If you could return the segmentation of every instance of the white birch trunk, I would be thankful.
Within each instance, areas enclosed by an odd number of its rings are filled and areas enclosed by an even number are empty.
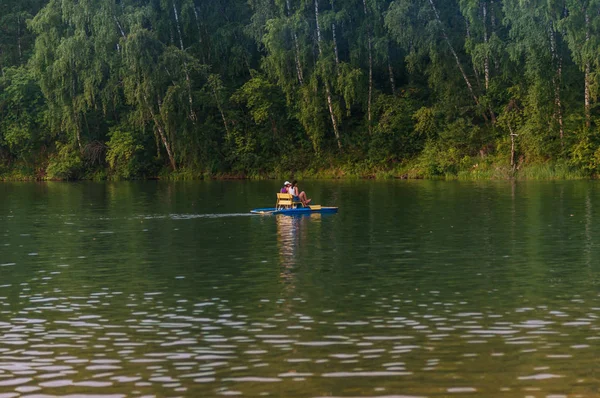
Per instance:
[[[585,70],[585,74],[584,78],[585,80],[584,97],[585,119],[585,124],[588,129],[591,125],[591,114],[590,110],[591,106],[591,90],[590,86],[591,86],[590,78],[591,70],[590,63],[586,61]]]
[[[369,66],[368,79],[368,99],[367,110],[368,126],[370,135],[372,131],[372,102],[373,80],[373,67],[371,27],[368,21],[368,13],[367,9],[366,0],[363,0],[363,5],[365,17],[367,20],[367,29],[368,51],[368,62]]]
[[[21,18],[20,14],[18,14],[17,19],[17,41],[18,55],[19,63],[23,62],[22,61],[22,54],[21,35]]]
[[[479,72],[475,64],[476,63],[472,63],[472,66],[476,84],[479,89],[481,89],[481,82],[479,76]],[[465,17],[464,20],[466,28],[466,35],[467,39],[471,40],[470,26],[468,18]]]
[[[516,147],[516,140],[515,138],[519,135],[514,132],[511,124],[510,115],[513,111],[517,109],[515,100],[510,100],[508,104],[504,109],[504,113],[506,117],[507,126],[509,130],[509,134],[511,142],[511,150],[510,159],[511,169],[514,173],[516,165],[515,161]]]
[[[396,92],[396,90],[393,67],[392,66],[389,57],[389,49],[388,52],[388,57],[387,61],[388,67],[389,77],[392,93],[394,96]]]
[[[560,87],[562,80],[562,58],[559,62],[559,65],[557,69],[555,87],[555,98],[556,110],[559,127],[559,132],[561,141],[561,145],[564,145],[563,138],[564,140],[564,125],[562,107],[561,94]]]
[[[200,25],[198,12],[195,6],[193,7],[192,7],[194,12],[196,24],[198,32],[199,43],[202,44],[202,37]]]
[[[83,148],[81,136],[81,128],[80,124],[79,115],[77,111],[73,110],[72,113],[72,118],[75,125],[75,129],[76,141],[78,145],[81,154],[83,154]],[[75,67],[74,60],[71,60],[71,98],[75,98],[76,94],[76,90]]]
[[[180,46],[181,50],[184,51],[184,47],[182,38],[182,34],[180,26],[178,13],[175,2],[174,0],[172,3],[173,4],[173,8],[176,24]]]
[[[301,63],[300,58],[300,52],[298,40],[296,30],[292,26],[292,33],[294,45],[295,67],[296,67],[297,77],[300,85],[303,85],[303,72]],[[286,0],[286,6],[288,20],[291,16],[291,9],[290,0]]]
[[[193,109],[193,100],[192,95],[191,82],[189,74],[187,62],[184,59],[183,63],[184,67],[184,71],[186,79],[186,85],[188,93],[189,111],[189,116],[194,124],[197,118],[195,113]],[[183,42],[181,29],[179,21],[178,11],[176,7],[175,1],[173,1],[173,7],[180,46],[182,52],[185,53]]]
[[[81,134],[81,130],[80,121],[77,113],[74,113],[74,120],[76,124],[76,138],[79,149],[81,154],[83,154],[83,148]]]
[[[483,16],[483,22],[484,42],[486,46],[486,53],[484,59],[484,65],[485,87],[486,91],[489,90],[490,72],[489,50],[488,46],[489,42],[487,28],[487,3],[483,0],[483,8],[482,12]]]
[[[514,172],[515,168],[515,137],[517,136],[513,131],[509,120],[508,125],[510,134],[511,142],[511,158],[510,160],[511,168]]]
[[[202,33],[200,24],[200,20],[196,6],[195,5],[191,8],[193,8],[196,24],[196,25],[198,32],[198,41],[200,45],[200,49],[202,61],[203,64],[205,64],[205,58],[202,49],[203,40],[202,39]]]
[[[338,127],[338,125],[333,107],[333,104],[331,92],[328,81],[324,78],[323,80],[325,85],[327,101],[329,111],[338,147],[340,150],[342,147]],[[322,57],[323,55],[321,40],[321,35],[319,21],[319,9],[318,0],[314,0],[315,8],[316,23],[317,37],[317,42],[318,46],[319,56]]]
[[[555,63],[556,71],[553,80],[555,99],[555,112],[554,116],[559,126],[559,137],[560,135],[561,146],[564,146],[564,126],[562,110],[561,92],[562,74],[562,57],[558,53],[556,38],[553,26],[551,22],[549,33],[550,35],[550,44],[552,56]]]
[[[585,124],[588,129],[591,125],[591,115],[590,111],[591,105],[591,67],[590,63],[589,58],[586,53],[584,56],[585,63],[584,78],[584,102]],[[586,44],[590,41],[590,20],[589,15],[587,9],[585,12],[585,19],[586,35],[585,40]]]
[[[126,38],[126,35],[121,25],[116,16],[117,15],[113,15],[114,20],[117,25],[118,28],[122,37],[125,38]]]
[[[339,58],[337,41],[336,32],[336,26],[335,22],[332,22],[332,36],[334,47],[334,54],[336,65],[337,70],[338,68],[338,74],[339,72]],[[330,0],[331,4],[331,9],[333,13],[335,13],[334,2],[334,0]]]
[[[429,2],[435,15],[437,21],[441,27],[442,36],[447,44],[452,54],[466,84],[469,92],[477,105],[479,105],[479,101],[474,91],[471,83],[463,68],[463,67],[457,54],[451,43],[443,26],[441,19],[433,1],[434,0],[429,0]]]
[[[145,94],[143,96],[146,107],[151,115],[152,119],[161,141],[166,150],[171,166],[174,171],[177,169],[175,160],[172,149],[165,132],[163,127],[158,117],[154,111],[152,104],[149,103]],[[161,106],[160,99],[158,100],[159,112]]]
[[[491,31],[490,36],[496,31],[496,19],[494,9],[495,11],[495,4],[494,0],[490,0],[489,5],[489,11],[491,27]],[[500,63],[497,58],[495,58],[491,61],[493,61],[496,72],[498,75],[500,68]]]
[[[304,81],[302,66],[300,58],[300,53],[299,44],[296,32],[294,30],[293,35],[295,51],[295,59],[298,78],[300,85],[303,85],[303,79]]]
[[[196,6],[194,5],[193,9],[197,28],[198,32],[198,41],[200,45],[201,55],[201,59],[203,64],[206,64],[206,58],[203,46],[202,33],[200,19]],[[207,48],[207,52],[209,60],[210,58],[210,53]]]
[[[229,137],[230,134],[226,117],[217,93],[215,89],[213,87],[213,95],[214,97],[223,122],[227,137]]]

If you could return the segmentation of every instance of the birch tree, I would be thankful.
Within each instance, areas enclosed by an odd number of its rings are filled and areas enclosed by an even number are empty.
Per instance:
[[[526,84],[527,92],[525,100],[526,106],[523,110],[526,122],[527,131],[537,131],[549,127],[549,131],[558,136],[563,147],[564,145],[564,126],[562,85],[565,66],[564,58],[568,51],[558,26],[564,10],[561,4],[555,4],[544,1],[526,5],[514,0],[507,0],[504,4],[506,19],[510,27],[510,37],[513,42],[507,45],[507,49],[512,61],[516,63],[523,61],[523,75],[522,84]],[[544,135],[540,134],[533,145],[543,148]]]
[[[591,111],[592,105],[597,96],[597,92],[594,82],[596,78],[600,56],[599,58],[600,28],[600,1],[596,0],[565,0],[565,11],[561,20],[558,26],[565,31],[565,39],[571,51],[571,56],[573,60],[579,67],[583,74],[583,94],[584,102],[583,106],[584,122],[587,129],[591,126]]]

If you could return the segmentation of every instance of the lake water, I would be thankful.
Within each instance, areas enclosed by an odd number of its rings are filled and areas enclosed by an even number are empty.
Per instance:
[[[64,396],[117,397],[213,397],[235,395],[250,397],[416,397],[467,396],[496,397],[597,396],[600,383],[597,357],[600,341],[600,285],[599,228],[600,182],[496,182],[474,183],[418,181],[306,181],[301,184],[316,204],[340,206],[339,214],[300,217],[248,215],[249,209],[273,205],[278,182],[175,182],[89,183],[2,183],[0,192],[0,398]]]

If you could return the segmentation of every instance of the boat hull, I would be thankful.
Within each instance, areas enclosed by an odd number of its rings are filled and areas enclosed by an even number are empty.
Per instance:
[[[254,209],[250,212],[254,214],[275,215],[279,214],[284,215],[300,215],[322,213],[337,213],[339,207],[330,207],[318,206],[318,208],[303,207],[297,208],[287,209],[265,208]]]

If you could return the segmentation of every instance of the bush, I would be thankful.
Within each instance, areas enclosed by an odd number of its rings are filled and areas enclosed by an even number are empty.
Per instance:
[[[415,129],[413,115],[415,107],[414,101],[409,98],[384,95],[380,95],[375,105],[376,112],[379,113],[378,123],[374,126],[368,152],[368,157],[371,162],[375,164],[384,164],[390,161],[397,161],[411,156],[422,148],[425,135]]]
[[[420,169],[423,176],[427,178],[451,175],[457,175],[460,165],[469,159],[461,156],[459,151],[453,147],[446,149],[442,148],[438,142],[434,141],[428,141],[424,149],[417,160],[417,167]]]
[[[596,134],[592,134],[588,129],[583,129],[582,131],[578,132],[577,137],[578,140],[571,151],[571,163],[575,166],[580,169],[586,174],[591,176],[597,174],[600,170],[600,146],[596,137]]]
[[[82,173],[84,163],[80,155],[79,151],[69,144],[64,144],[57,142],[56,145],[56,152],[50,158],[46,173],[48,179],[77,179]]]
[[[136,158],[136,154],[143,150],[143,146],[136,142],[136,139],[131,131],[125,131],[118,128],[112,128],[109,133],[110,139],[107,144],[108,148],[106,156],[106,159],[109,164],[112,174],[118,178],[123,178],[127,179],[138,176],[140,170],[140,165]]]

